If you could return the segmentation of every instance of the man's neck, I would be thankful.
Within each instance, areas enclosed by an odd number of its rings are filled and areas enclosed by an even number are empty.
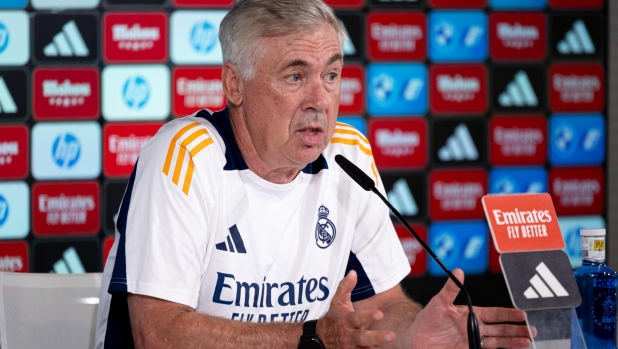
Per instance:
[[[271,166],[259,153],[252,140],[244,119],[246,117],[240,108],[229,107],[229,117],[234,137],[245,162],[250,170],[260,177],[267,181],[277,184],[284,184],[292,182],[302,169],[292,166]]]

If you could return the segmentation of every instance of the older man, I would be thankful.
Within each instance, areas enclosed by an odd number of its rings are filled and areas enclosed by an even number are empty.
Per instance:
[[[98,317],[96,348],[136,347],[141,348],[354,348],[358,347],[411,348],[466,348],[466,309],[451,304],[459,290],[451,281],[424,309],[406,297],[398,283],[409,273],[409,266],[393,228],[387,208],[372,195],[360,189],[335,165],[334,156],[342,153],[373,177],[383,192],[367,139],[352,127],[336,122],[343,60],[342,43],[344,33],[331,9],[320,0],[240,0],[221,23],[220,36],[224,59],[222,80],[229,107],[216,113],[205,111],[168,123],[144,148],[125,192],[118,219],[115,244],[106,265]],[[526,347],[530,344],[526,327],[492,323],[524,320],[524,314],[512,309],[479,308],[477,312],[484,348]],[[463,280],[460,269],[455,274]]]

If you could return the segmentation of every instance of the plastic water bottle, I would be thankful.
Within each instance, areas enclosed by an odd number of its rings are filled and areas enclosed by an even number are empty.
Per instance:
[[[605,229],[580,229],[582,244],[582,266],[574,271],[575,277],[582,299],[582,303],[576,310],[585,341],[588,349],[616,349],[616,323],[617,309],[616,304],[617,296],[618,274],[605,265],[605,239],[606,233]]]

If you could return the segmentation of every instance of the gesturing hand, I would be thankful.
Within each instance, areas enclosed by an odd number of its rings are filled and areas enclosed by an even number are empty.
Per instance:
[[[460,290],[450,278],[443,288],[427,305],[418,315],[412,325],[413,348],[430,348],[434,349],[447,348],[468,348],[467,333],[467,320],[468,308],[464,306],[456,306],[452,304]],[[528,348],[531,344],[527,327],[518,325],[497,324],[507,322],[521,322],[525,320],[524,312],[514,309],[493,307],[489,308],[473,307],[479,323],[481,337],[487,337],[482,348]],[[462,269],[454,269],[453,274],[463,283],[464,275]]]
[[[357,275],[355,271],[350,271],[348,275],[340,282],[331,302],[329,310],[325,316],[317,321],[317,331],[318,335],[324,343],[326,348],[339,348],[343,349],[354,348],[362,348],[375,346],[394,341],[396,336],[392,331],[378,330],[380,331],[363,330],[370,324],[382,320],[384,315],[380,310],[374,309],[355,311],[352,304],[351,297],[351,293],[355,286],[357,281]]]

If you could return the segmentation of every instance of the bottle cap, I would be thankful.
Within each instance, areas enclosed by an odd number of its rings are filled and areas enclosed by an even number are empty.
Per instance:
[[[602,228],[599,228],[595,229],[580,229],[580,236],[606,236],[606,229]]]

